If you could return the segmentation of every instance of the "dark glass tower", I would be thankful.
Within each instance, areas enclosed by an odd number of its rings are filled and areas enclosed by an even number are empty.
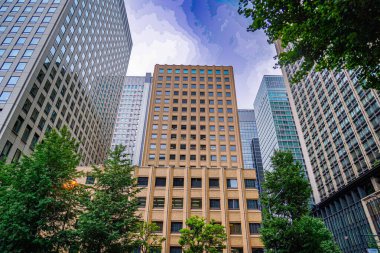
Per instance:
[[[238,109],[239,120],[240,134],[241,138],[244,168],[247,169],[256,169],[259,185],[264,179],[263,165],[262,164],[260,148],[256,122],[255,117],[254,110],[244,109]]]

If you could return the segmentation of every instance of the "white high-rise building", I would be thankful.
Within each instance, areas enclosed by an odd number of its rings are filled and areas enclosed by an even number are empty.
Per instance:
[[[141,159],[143,148],[147,115],[147,110],[149,103],[151,84],[151,74],[147,72],[146,76],[126,76],[124,86],[119,106],[112,142],[112,148],[120,144],[126,146],[126,151],[133,165],[141,165]]]

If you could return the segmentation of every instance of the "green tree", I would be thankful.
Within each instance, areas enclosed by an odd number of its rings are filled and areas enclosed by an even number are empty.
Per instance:
[[[133,169],[125,154],[125,147],[121,146],[117,146],[114,151],[112,151],[102,167],[95,166],[92,175],[95,180],[95,184],[92,190],[91,198],[86,205],[86,210],[79,218],[77,226],[80,248],[80,252],[94,253],[109,252],[125,252],[131,247],[133,247],[133,234],[138,232],[138,224],[139,220],[135,213],[138,207],[138,203],[135,196],[138,190],[135,178],[132,177]]]
[[[74,222],[76,216],[80,210],[80,202],[84,190],[73,180],[79,176],[76,170],[80,160],[76,152],[77,144],[66,128],[59,132],[53,130],[46,135],[42,143],[37,145],[33,154],[28,157],[23,157],[19,163],[9,164],[1,163],[0,168],[0,252],[53,252],[66,247],[71,237],[70,225]]]
[[[140,222],[138,231],[135,235],[133,239],[134,239],[134,243],[136,248],[139,248],[142,253],[149,253],[156,249],[161,249],[162,245],[162,242],[165,241],[165,238],[157,234],[157,231],[161,228],[155,223]]]
[[[240,0],[239,13],[252,20],[249,31],[263,30],[267,34],[269,43],[280,40],[283,48],[288,49],[279,55],[279,66],[285,66],[300,61],[301,65],[291,81],[298,82],[314,67],[318,71],[325,69],[336,70],[348,69],[356,71],[360,82],[366,88],[380,89],[380,5],[378,1],[370,0],[337,0],[333,1],[311,0],[300,1],[278,0]]]
[[[263,192],[261,200],[263,205],[263,227],[260,231],[262,240],[268,252],[279,253],[336,253],[340,251],[334,242],[331,234],[327,229],[321,220],[310,216],[309,201],[311,190],[300,163],[294,163],[293,157],[291,151],[276,151],[272,158],[273,171],[267,172],[265,176],[266,180],[263,184]]]
[[[187,219],[186,224],[188,228],[184,228],[180,230],[181,235],[180,236],[179,244],[183,247],[185,253],[201,253],[205,252],[210,253],[215,253],[220,252],[220,249],[226,248],[225,242],[226,244],[227,237],[224,226],[217,224],[213,219],[208,224],[204,218],[194,216]]]

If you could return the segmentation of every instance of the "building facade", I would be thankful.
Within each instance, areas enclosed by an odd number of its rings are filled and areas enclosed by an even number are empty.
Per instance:
[[[292,151],[295,160],[300,162],[306,170],[306,165],[303,153],[301,147],[291,109],[283,77],[279,75],[265,75],[262,81],[254,102],[254,108],[256,119],[262,157],[264,171],[268,171],[271,170],[271,158],[275,150],[288,150]]]
[[[6,157],[8,162],[18,160],[21,154],[30,154],[36,145],[50,129],[67,126],[72,135],[80,141],[79,152],[82,156],[81,164],[100,163],[102,162],[111,143],[114,124],[116,118],[118,102],[121,94],[124,77],[127,70],[132,44],[124,1],[120,0],[82,0],[33,0],[31,1],[1,1],[0,6],[0,142],[1,157]]]
[[[371,209],[371,203],[378,203],[379,194],[374,194],[379,191],[380,171],[378,164],[380,143],[380,99],[378,91],[372,90],[363,90],[359,83],[354,71],[343,71],[339,72],[324,70],[320,72],[312,72],[299,83],[291,85],[289,81],[297,69],[298,63],[283,69],[288,92],[291,96],[292,109],[296,118],[298,128],[310,158],[312,169],[309,174],[309,178],[313,178],[316,184],[312,184],[314,195],[319,195],[321,201],[316,201],[315,213],[324,219],[327,226],[332,232],[336,241],[345,253],[367,252],[372,240],[378,240],[378,233],[372,219],[368,218],[364,206],[370,203],[366,210]],[[283,49],[277,47],[278,53]]]
[[[228,236],[227,249],[223,252],[230,252],[235,249],[239,252],[259,253],[264,251],[258,232],[261,221],[261,213],[259,209],[256,170],[244,170],[237,112],[237,106],[233,72],[232,67],[218,66],[156,65],[153,78],[151,101],[149,111],[142,167],[136,169],[138,183],[142,190],[139,194],[141,215],[148,221],[157,223],[162,229],[162,235],[167,239],[163,244],[163,252],[181,252],[178,242],[180,229],[185,226],[186,219],[194,215],[202,216],[209,220],[213,219],[225,226]]]
[[[128,76],[126,77],[120,102],[114,131],[111,148],[113,148],[117,145],[122,145],[126,146],[126,151],[133,165],[141,165],[141,161],[147,120],[147,111],[150,99],[151,79],[151,74],[147,72],[146,76]]]
[[[240,132],[242,146],[243,160],[243,164],[245,169],[255,169],[258,177],[259,185],[264,179],[264,175],[260,149],[257,128],[255,117],[254,110],[250,109],[239,109],[238,111]]]

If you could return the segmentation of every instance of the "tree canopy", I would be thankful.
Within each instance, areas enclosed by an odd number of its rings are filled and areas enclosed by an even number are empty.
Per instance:
[[[109,156],[102,167],[95,166],[91,175],[95,178],[95,183],[91,197],[87,203],[85,212],[79,216],[76,228],[79,236],[80,248],[80,252],[94,253],[107,252],[125,252],[134,247],[133,237],[138,231],[139,218],[136,214],[138,203],[135,196],[138,191],[136,180],[133,176],[133,168],[130,164],[130,161],[125,153],[125,147],[121,146],[117,146],[114,150],[110,152]]]
[[[268,37],[268,42],[273,43],[279,40],[285,51],[279,54],[279,66],[286,66],[300,61],[299,69],[293,77],[291,82],[298,82],[314,67],[317,72],[324,69],[337,70],[347,69],[356,71],[362,87],[380,89],[380,5],[378,1],[368,0],[338,0],[332,1],[310,0],[299,1],[279,0],[240,0],[239,13],[252,20],[248,30],[253,31],[263,29]]]
[[[227,237],[224,226],[216,223],[212,219],[208,224],[204,218],[194,216],[187,219],[186,223],[187,227],[180,230],[181,235],[180,238],[179,243],[183,248],[185,253],[201,253],[205,252],[210,253],[215,253],[220,252],[220,249],[224,249],[226,247],[225,242],[226,244]]]
[[[80,159],[76,152],[77,143],[71,137],[68,131],[65,127],[62,131],[58,132],[54,130],[47,134],[43,142],[37,145],[33,154],[28,157],[23,157],[19,163],[9,164],[2,163],[0,167],[0,252],[53,252],[70,240],[70,233],[67,233],[67,224],[71,223],[81,208],[80,201],[83,191],[73,180],[79,176],[76,170]]]
[[[341,252],[334,242],[331,234],[325,226],[322,220],[311,216],[309,208],[311,190],[300,163],[294,163],[292,153],[287,151],[276,151],[272,158],[273,171],[267,172],[265,176],[265,181],[263,184],[263,194],[261,199],[263,206],[263,226],[260,230],[261,237],[268,252],[287,253],[306,253],[310,252],[317,253],[336,253]]]
[[[157,234],[157,231],[159,231],[160,227],[155,223],[140,222],[138,231],[137,232],[133,237],[135,246],[135,248],[139,248],[141,253],[149,253],[162,248],[162,244],[166,239],[163,237]]]

